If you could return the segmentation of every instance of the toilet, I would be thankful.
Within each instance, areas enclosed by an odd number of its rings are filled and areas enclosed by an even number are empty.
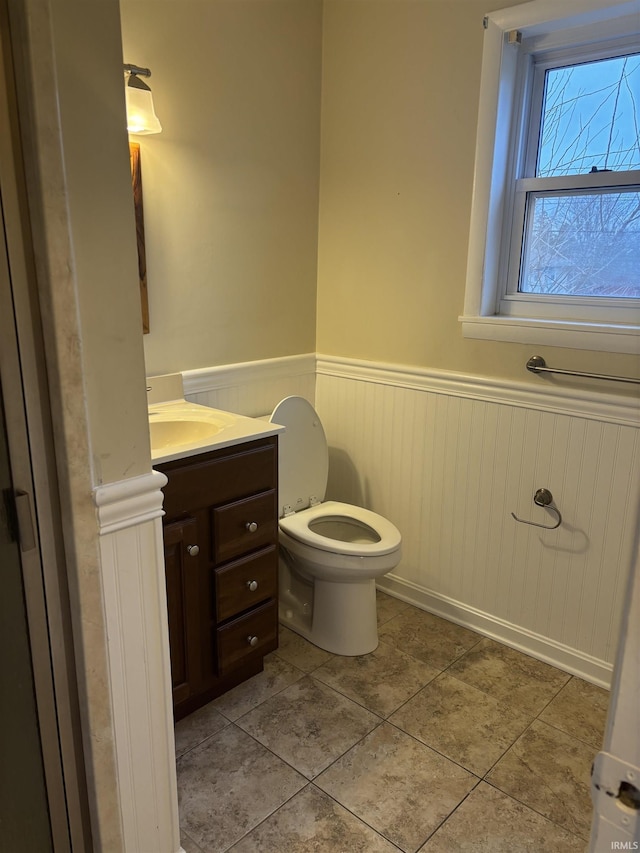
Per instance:
[[[401,557],[401,534],[389,520],[367,509],[340,502],[324,500],[328,474],[328,448],[322,423],[312,405],[303,397],[291,396],[281,401],[271,414],[270,420],[287,428],[279,438],[279,616],[282,623],[317,646],[335,654],[351,656],[367,654],[378,646],[375,580],[397,566]]]

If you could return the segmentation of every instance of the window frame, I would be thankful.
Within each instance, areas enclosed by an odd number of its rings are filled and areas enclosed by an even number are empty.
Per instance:
[[[540,122],[532,120],[534,108],[539,119],[542,107],[541,81],[545,68],[636,51],[640,34],[640,18],[637,1],[619,3],[608,0],[536,0],[486,15],[471,224],[464,313],[461,319],[464,337],[554,345],[615,352],[637,352],[640,347],[640,300],[593,297],[564,297],[517,292],[526,196],[527,192],[559,189],[578,190],[640,184],[640,170],[622,173],[601,173],[543,178],[521,177],[535,160]],[[509,43],[508,32],[522,32],[522,44]],[[534,57],[539,71],[535,74]]]

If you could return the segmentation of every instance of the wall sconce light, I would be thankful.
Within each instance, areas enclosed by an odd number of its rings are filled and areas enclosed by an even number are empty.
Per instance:
[[[126,80],[126,85],[125,89],[126,95],[127,129],[130,134],[153,134],[162,132],[162,127],[154,109],[152,93],[150,87],[139,77],[151,77],[151,70],[126,63],[124,69]]]

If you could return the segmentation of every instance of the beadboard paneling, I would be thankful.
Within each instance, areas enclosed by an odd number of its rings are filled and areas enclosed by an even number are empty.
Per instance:
[[[639,512],[640,452],[636,402],[614,398],[593,400],[568,393],[560,403],[557,390],[532,397],[527,387],[487,391],[485,383],[447,377],[446,381],[393,367],[319,359],[315,404],[323,421],[331,449],[329,497],[361,504],[389,517],[403,533],[402,564],[379,584],[393,593],[524,649],[599,683],[607,682],[615,653],[624,586],[631,559],[633,533]],[[532,496],[539,486],[550,489],[565,521],[553,532],[517,523],[510,514],[549,524],[553,515],[533,504]]]
[[[164,474],[154,471],[150,474],[96,488],[94,495],[99,525],[105,618],[109,629],[107,641],[120,806],[125,847],[132,851],[153,850],[180,851],[172,703],[162,529],[162,487],[167,483]]]
[[[315,403],[328,435],[331,456],[328,497],[364,505],[390,518],[404,534],[402,564],[379,584],[391,593],[600,684],[608,684],[618,636],[621,605],[639,510],[640,454],[638,400],[613,395],[594,395],[583,389],[511,382],[324,356],[314,354],[184,372],[185,395],[191,401],[252,416],[267,414],[282,397],[297,393]],[[553,516],[532,503],[533,492],[543,486],[550,489],[563,515],[563,526],[552,532],[516,523],[510,513],[548,524]]]
[[[315,354],[295,356],[185,371],[182,375],[185,398],[192,402],[251,417],[256,417],[269,414],[280,400],[291,395],[303,396],[313,403],[315,396]]]

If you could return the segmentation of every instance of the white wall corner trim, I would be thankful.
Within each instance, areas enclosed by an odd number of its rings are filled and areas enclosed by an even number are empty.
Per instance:
[[[551,386],[545,378],[539,377],[540,388],[524,382],[520,383],[497,378],[455,373],[448,371],[319,355],[317,370],[318,374],[459,397],[511,405],[558,414],[564,414],[640,428],[640,399],[611,394],[604,395],[594,394],[587,389],[580,389]]]
[[[95,488],[94,495],[99,523],[103,595],[107,640],[110,693],[115,734],[118,792],[126,851],[153,850],[175,853],[180,852],[173,720],[162,526],[162,488],[167,481],[163,474],[153,471],[148,474]]]
[[[552,665],[606,689],[610,688],[613,665],[546,637],[469,606],[464,603],[427,589],[389,573],[376,583],[380,590],[429,612],[481,634]]]

